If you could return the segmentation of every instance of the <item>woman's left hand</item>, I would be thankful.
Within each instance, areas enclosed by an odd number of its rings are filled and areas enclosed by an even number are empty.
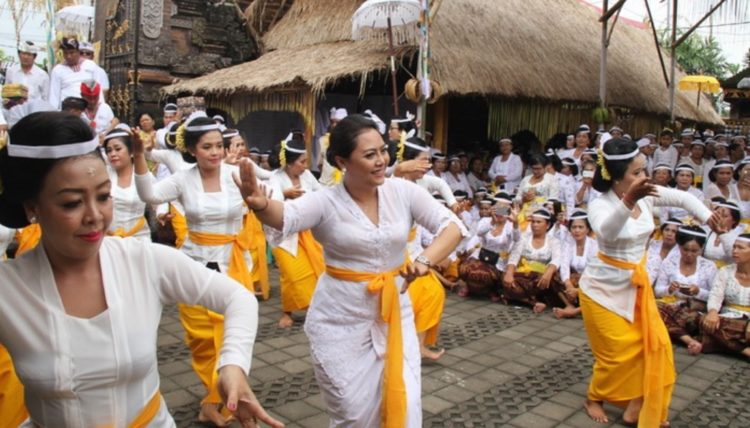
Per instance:
[[[250,387],[244,372],[239,366],[233,365],[228,365],[223,367],[219,371],[219,376],[218,380],[219,390],[226,407],[234,416],[243,428],[254,428],[259,426],[258,420],[274,428],[283,428],[284,424],[274,419],[263,409]]]
[[[426,265],[422,263],[409,263],[401,273],[401,275],[405,280],[400,293],[404,293],[408,290],[409,284],[419,277],[426,275],[429,271],[430,268]]]
[[[707,223],[711,229],[713,231],[717,234],[722,234],[728,231],[728,226],[724,225],[722,220],[718,212],[714,211],[707,221]]]

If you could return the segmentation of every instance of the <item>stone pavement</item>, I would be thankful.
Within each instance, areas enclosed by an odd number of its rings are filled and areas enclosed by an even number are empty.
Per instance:
[[[581,320],[557,320],[548,312],[537,316],[526,308],[511,307],[482,300],[465,300],[449,293],[441,328],[440,344],[448,350],[440,361],[423,364],[423,410],[425,427],[604,427],[590,420],[582,410],[592,363],[592,359]],[[250,378],[252,387],[265,408],[289,427],[328,427],[323,401],[313,375],[307,340],[298,321],[292,329],[284,330],[275,327],[281,309],[277,291],[274,287],[271,299],[260,306],[260,327],[255,346]],[[675,359],[679,375],[673,398],[670,417],[673,427],[750,427],[750,363],[731,356],[713,355],[689,356],[683,347],[675,347]],[[200,427],[196,419],[203,388],[190,366],[189,351],[182,341],[183,333],[175,308],[167,308],[164,313],[158,342],[162,392],[179,427]],[[608,426],[621,427],[621,410],[607,406],[612,422]],[[278,284],[275,268],[272,272],[272,284]]]

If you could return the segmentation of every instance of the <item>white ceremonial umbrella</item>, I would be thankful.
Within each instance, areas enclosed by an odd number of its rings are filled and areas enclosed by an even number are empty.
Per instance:
[[[55,13],[55,24],[57,31],[83,33],[89,34],[90,26],[94,18],[94,7],[85,5],[75,5],[73,6],[64,7]]]
[[[387,36],[389,47],[394,110],[395,115],[399,116],[397,99],[398,97],[396,81],[396,72],[394,46],[394,28],[400,45],[414,42],[417,37],[417,28],[415,24],[419,18],[421,10],[420,0],[367,0],[357,9],[352,18],[352,36],[353,40],[381,39]]]

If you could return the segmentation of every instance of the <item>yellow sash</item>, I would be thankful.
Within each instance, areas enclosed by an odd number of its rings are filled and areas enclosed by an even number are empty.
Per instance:
[[[326,269],[324,260],[322,247],[314,238],[310,230],[306,230],[298,233],[298,246],[305,251],[311,266],[317,278],[319,278]]]
[[[656,300],[663,303],[671,304],[679,301],[680,300],[677,296],[673,295],[667,295],[657,299]]]
[[[137,416],[126,426],[129,428],[145,428],[153,419],[157,414],[161,404],[161,396],[158,390]],[[112,425],[108,425],[107,428],[114,426]]]
[[[244,226],[237,235],[231,235],[192,231],[187,232],[190,240],[198,245],[213,246],[232,244],[232,250],[229,262],[227,275],[234,279],[243,285],[249,290],[254,291],[254,287],[252,279],[252,275],[247,265],[244,255],[250,249],[252,237],[248,228]]]
[[[702,183],[702,175],[697,175],[697,173],[694,177],[693,183],[694,187],[698,188],[701,187]]]
[[[750,306],[741,305],[737,304],[727,304],[726,306],[733,309],[745,312],[750,313]]]
[[[417,228],[416,227],[412,227],[409,232],[407,239],[407,242],[412,242],[416,237]]]
[[[543,205],[545,201],[545,197],[538,196],[533,200],[529,202],[524,203],[520,212],[518,215],[519,228],[523,231],[525,231],[530,221],[529,219],[533,213],[533,210]]]
[[[184,215],[171,204],[170,203],[169,210],[173,217],[171,221],[172,225],[176,238],[175,243],[175,247],[179,249],[182,247],[187,236],[188,230],[186,219]]]
[[[396,285],[395,276],[399,274],[401,267],[388,272],[377,273],[359,272],[330,266],[326,266],[326,273],[335,279],[354,282],[366,282],[368,292],[372,294],[380,293],[380,308],[382,320],[388,324],[388,333],[385,362],[383,394],[381,414],[382,422],[381,426],[388,428],[402,428],[406,422],[406,392],[403,377],[403,342],[402,337],[399,292]]]
[[[145,217],[141,217],[132,228],[126,231],[124,228],[117,228],[116,230],[107,232],[111,236],[116,236],[122,238],[129,237],[133,236],[143,228],[146,223]]]
[[[731,263],[721,260],[715,260],[714,262],[718,269],[720,269],[730,264]]]
[[[257,263],[253,266],[253,270],[257,273],[257,280],[260,284],[263,299],[268,299],[270,294],[270,287],[268,271],[268,266],[265,236],[260,222],[252,211],[246,213],[245,222],[245,227],[248,228],[251,239],[251,246],[250,250],[257,255]],[[255,281],[255,274],[253,277]]]
[[[16,251],[15,257],[18,257],[26,252],[31,250],[37,246],[41,238],[42,232],[39,224],[33,223],[21,229],[16,232],[16,239],[18,242],[18,247]]]
[[[598,256],[603,262],[621,269],[633,271],[631,283],[637,288],[637,301],[639,302],[644,346],[644,377],[643,381],[644,391],[644,404],[639,416],[639,426],[650,427],[660,426],[662,412],[664,408],[665,401],[669,399],[666,395],[663,383],[664,371],[669,369],[669,363],[666,357],[665,347],[671,349],[670,339],[666,329],[655,305],[653,291],[646,268],[647,258],[645,254],[638,264],[617,259],[599,252]]]
[[[529,261],[522,257],[516,272],[521,273],[525,273],[534,272],[542,274],[546,271],[547,266],[543,263],[535,261]]]

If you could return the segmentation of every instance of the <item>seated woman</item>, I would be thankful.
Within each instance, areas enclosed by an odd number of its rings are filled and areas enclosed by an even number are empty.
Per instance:
[[[602,194],[593,188],[593,178],[595,174],[596,167],[596,163],[591,161],[585,161],[582,166],[582,170],[580,178],[576,184],[575,201],[576,207],[585,210],[588,204]]]
[[[0,304],[0,342],[9,352],[24,388],[30,426],[176,426],[159,391],[160,381],[157,364],[157,333],[164,305],[183,303],[204,305],[225,316],[221,354],[213,373],[227,409],[244,424],[253,425],[255,417],[277,427],[284,426],[264,413],[246,381],[258,323],[256,298],[231,278],[213,272],[176,250],[144,240],[104,237],[113,216],[112,184],[99,150],[99,140],[88,125],[78,117],[63,112],[39,112],[23,117],[10,132],[11,142],[0,151],[0,182],[15,184],[0,195],[0,223],[14,229],[35,223],[43,230],[40,244],[22,257],[0,264],[0,276],[5,286]]]
[[[554,175],[546,173],[546,166],[549,162],[547,158],[540,154],[532,155],[528,164],[531,174],[524,177],[519,185],[515,202],[522,204],[519,221],[522,230],[525,231],[532,213],[537,210],[543,208],[543,204],[549,199],[558,198],[559,192],[557,181]]]
[[[565,308],[552,308],[556,318],[570,318],[578,316],[582,310],[576,305],[578,298],[578,283],[581,274],[589,262],[598,252],[598,245],[595,239],[591,237],[591,229],[586,212],[577,210],[570,218],[570,237],[563,242],[560,272],[560,281],[563,287],[559,287],[560,298],[566,303]]]
[[[716,197],[712,199],[711,204],[719,215],[727,232],[719,235],[713,232],[708,233],[707,244],[704,253],[704,257],[713,261],[720,268],[732,262],[732,249],[736,238],[745,231],[746,225],[741,222],[741,213],[740,209],[736,203],[724,200],[722,197]]]
[[[728,200],[736,200],[741,199],[737,193],[737,188],[733,185],[734,165],[731,161],[725,160],[717,160],[708,173],[708,177],[711,183],[706,188],[705,195],[706,199],[711,199],[715,197],[722,197]]]
[[[705,231],[697,226],[684,226],[677,231],[677,241],[679,248],[679,257],[671,258],[662,263],[654,289],[658,309],[673,342],[680,341],[686,345],[690,354],[695,355],[701,352],[701,343],[695,339],[699,332],[698,323],[699,311],[705,311],[705,305],[716,270],[714,263],[700,256],[706,242],[707,236]]]
[[[750,359],[750,234],[741,234],[736,238],[732,252],[733,263],[720,269],[714,279],[708,300],[708,313],[702,320],[701,327],[703,352],[727,351],[740,354]]]
[[[548,303],[553,302],[557,303],[553,285],[560,262],[560,244],[558,240],[547,233],[554,223],[553,218],[550,213],[542,209],[534,212],[531,217],[530,232],[522,235],[520,240],[516,242],[511,252],[506,269],[503,281],[503,300],[520,302],[532,306],[535,313],[544,311]]]
[[[675,169],[675,189],[684,191],[690,193],[698,199],[702,201],[704,200],[703,192],[693,186],[695,172],[692,166],[688,164],[680,164]],[[681,221],[690,221],[690,216],[688,212],[682,208],[676,207],[663,207],[661,210],[661,221],[664,222],[669,218],[675,218]]]
[[[499,301],[502,273],[513,245],[520,237],[516,223],[516,217],[511,207],[510,197],[502,192],[498,197],[490,217],[481,218],[476,229],[477,248],[472,248],[472,254],[459,266],[459,275],[461,287],[458,294],[462,297],[473,296],[489,296],[494,301]]]
[[[657,280],[660,266],[667,259],[677,257],[679,251],[676,245],[676,234],[679,227],[683,226],[682,222],[674,218],[670,218],[666,222],[662,224],[659,230],[661,239],[652,239],[647,249],[647,270],[651,285]]]

